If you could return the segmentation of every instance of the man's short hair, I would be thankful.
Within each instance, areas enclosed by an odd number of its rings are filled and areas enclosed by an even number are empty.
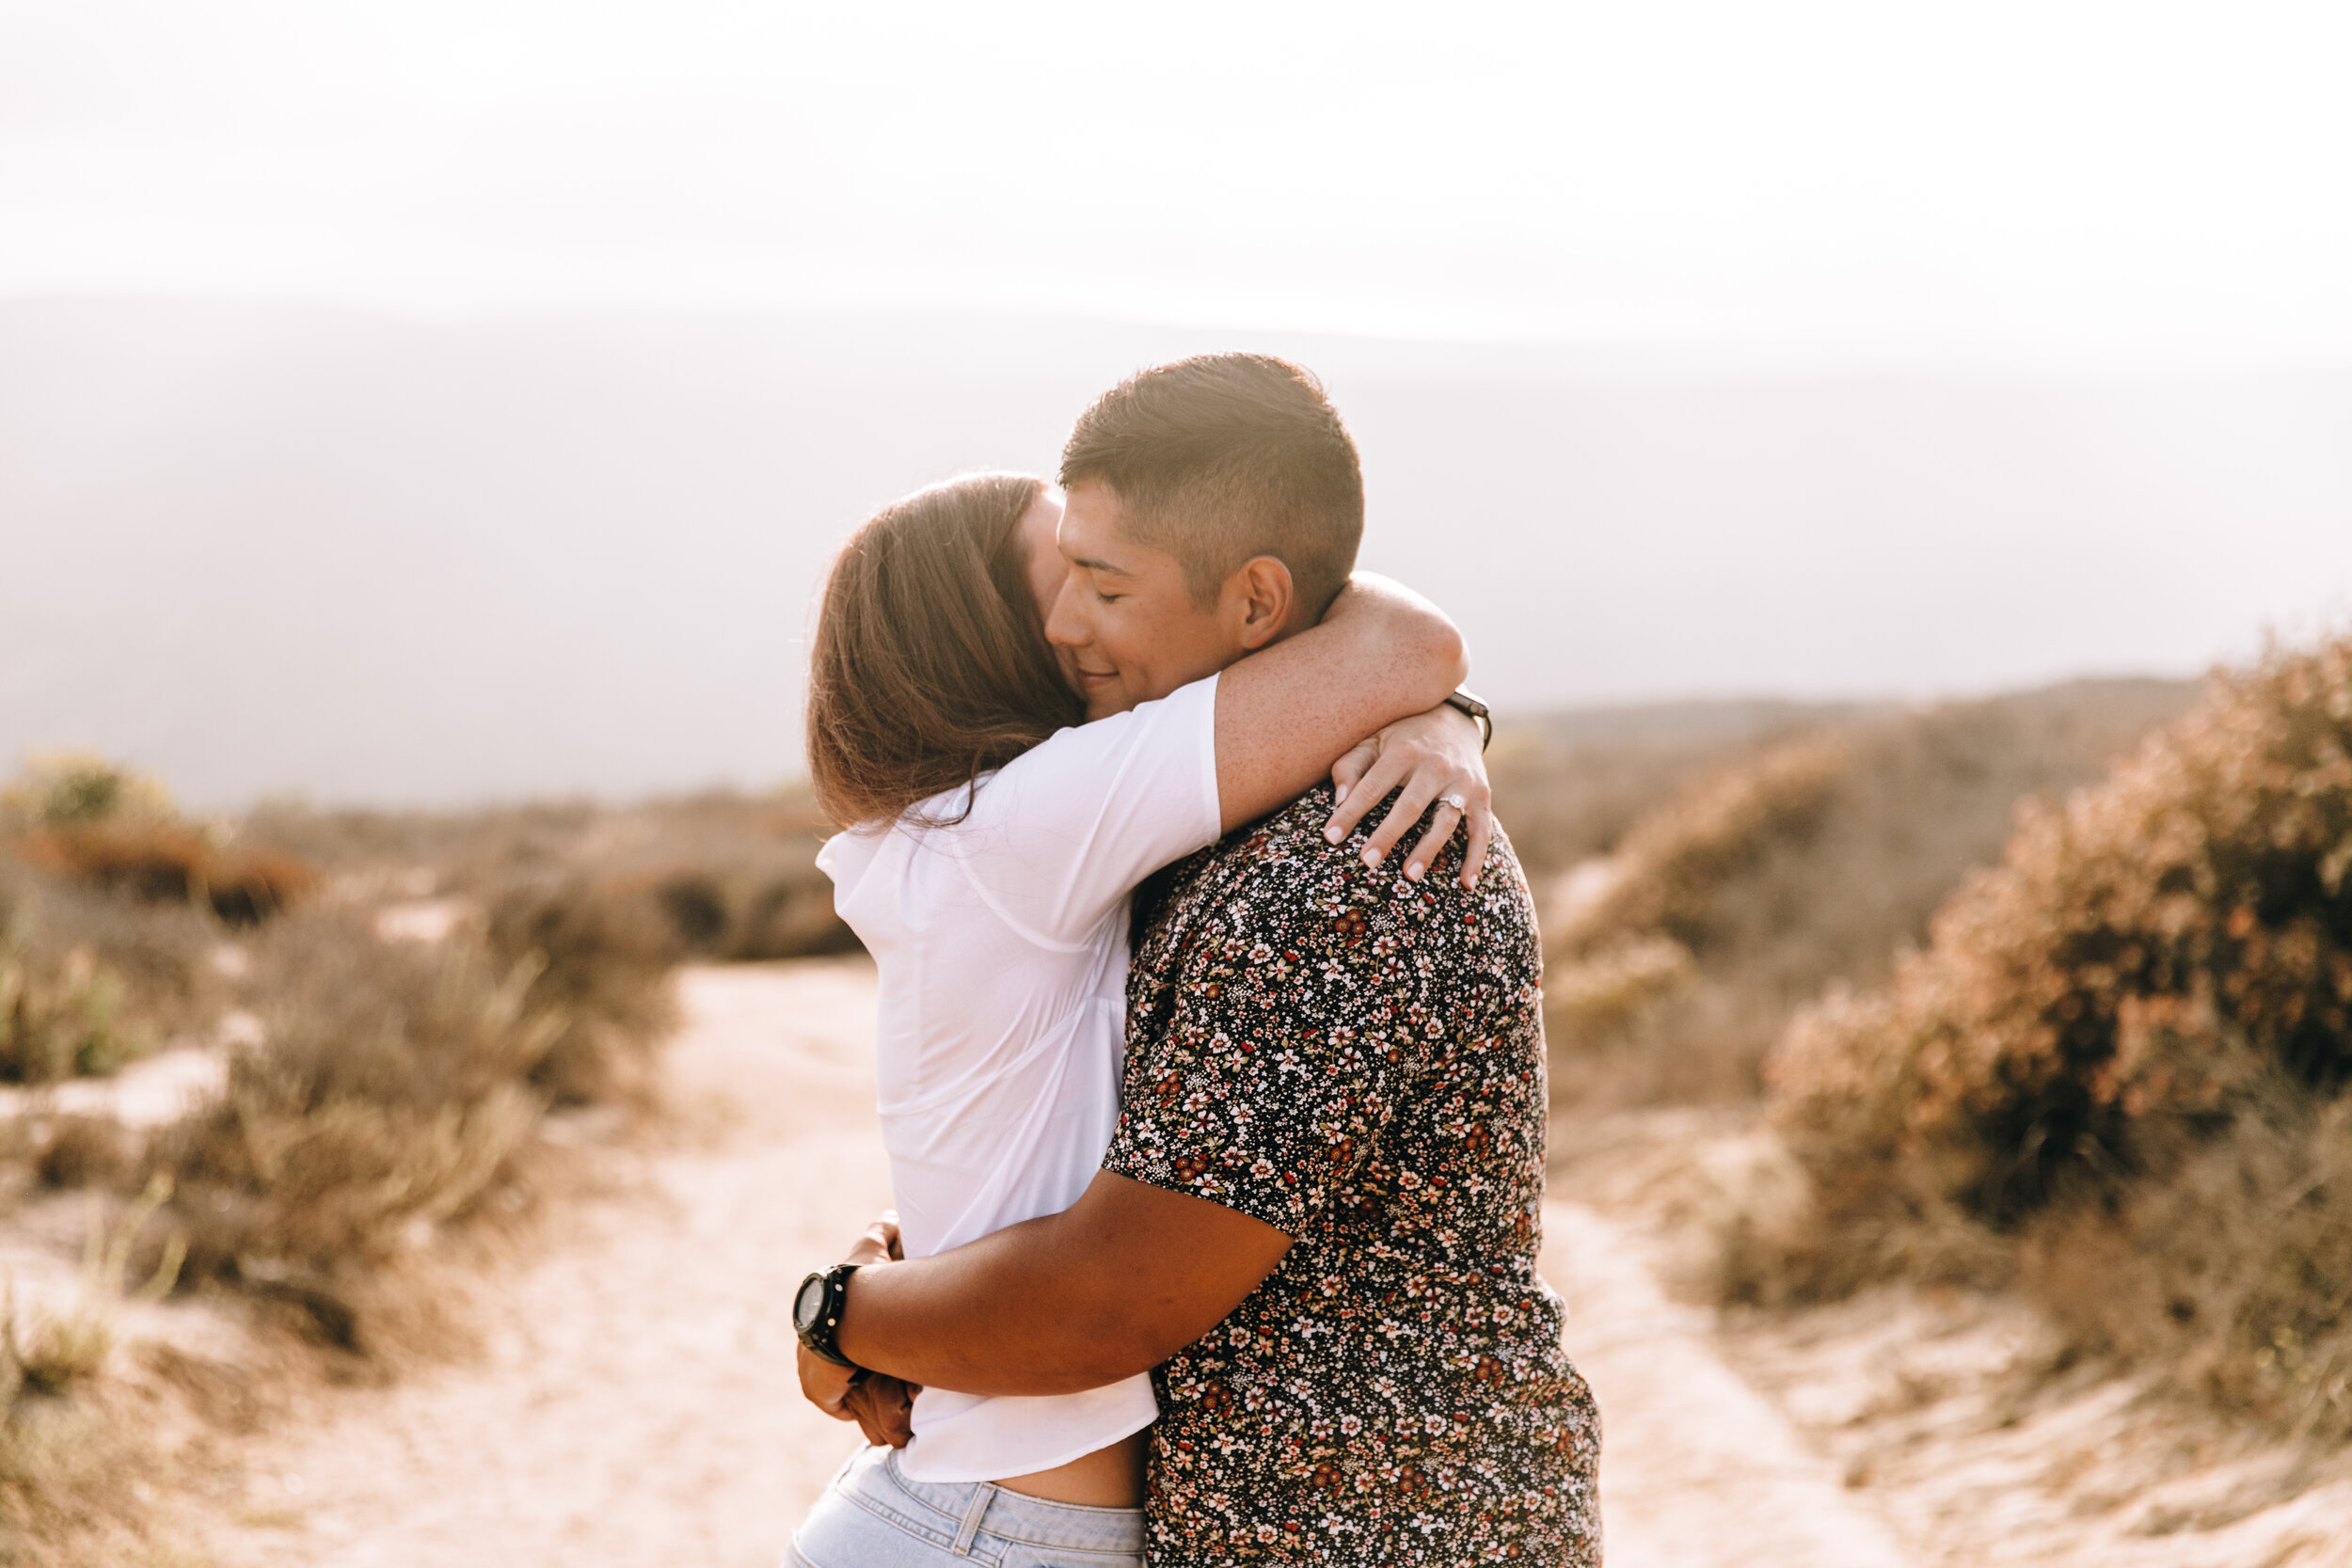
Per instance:
[[[1353,572],[1363,523],[1363,489],[1357,449],[1317,378],[1304,368],[1266,355],[1230,353],[1191,357],[1137,372],[1105,393],[1081,416],[1064,449],[1059,477],[1065,488],[1094,480],[1117,495],[1127,529],[1139,542],[1172,555],[1182,563],[1194,602],[1206,606],[1231,573],[1254,556],[1273,556],[1289,567],[1301,608],[1311,620],[1323,614]]]

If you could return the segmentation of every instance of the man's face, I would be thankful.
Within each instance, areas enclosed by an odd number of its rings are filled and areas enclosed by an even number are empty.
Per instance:
[[[1082,482],[1068,492],[1059,523],[1057,546],[1068,573],[1045,619],[1048,640],[1062,653],[1085,697],[1089,721],[1121,712],[1221,670],[1249,651],[1216,603],[1204,608],[1192,601],[1180,562],[1168,553],[1136,543],[1127,533],[1116,495],[1098,482]]]

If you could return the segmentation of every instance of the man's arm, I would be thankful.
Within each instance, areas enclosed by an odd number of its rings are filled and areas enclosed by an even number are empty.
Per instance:
[[[1072,1209],[1010,1227],[930,1259],[869,1265],[851,1276],[836,1344],[856,1364],[914,1384],[983,1395],[1050,1395],[1097,1387],[1152,1368],[1219,1323],[1281,1261],[1293,1240],[1275,1227],[1214,1202],[1100,1171]]]

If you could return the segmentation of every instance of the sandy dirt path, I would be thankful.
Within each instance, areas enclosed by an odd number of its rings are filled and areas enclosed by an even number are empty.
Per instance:
[[[220,1562],[263,1568],[766,1568],[780,1561],[791,1528],[855,1439],[800,1402],[792,1385],[786,1300],[806,1266],[838,1248],[887,1197],[871,1102],[872,972],[856,960],[688,971],[681,983],[689,1022],[671,1050],[671,1084],[689,1118],[714,1125],[700,1145],[660,1155],[628,1197],[596,1201],[549,1254],[486,1289],[485,1354],[388,1389],[339,1392],[250,1449],[251,1486],[239,1516],[219,1523],[209,1544]],[[1632,1238],[1589,1210],[1561,1202],[1549,1207],[1545,1269],[1570,1305],[1568,1348],[1598,1392],[1607,1431],[1602,1491],[1615,1568],[1883,1568],[1900,1562],[1883,1530],[1859,1510],[1778,1414],[1715,1356],[1702,1316],[1661,1297]]]

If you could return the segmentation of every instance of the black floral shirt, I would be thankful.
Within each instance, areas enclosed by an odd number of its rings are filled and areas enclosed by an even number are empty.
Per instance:
[[[1122,1115],[1103,1168],[1247,1212],[1295,1238],[1283,1263],[1216,1328],[1154,1372],[1163,1415],[1152,1433],[1146,1539],[1152,1564],[1211,1565],[1292,1561],[1461,1564],[1508,1560],[1586,1568],[1599,1563],[1598,1418],[1589,1389],[1561,1351],[1561,1304],[1537,1274],[1547,1085],[1538,999],[1540,962],[1531,901],[1513,852],[1500,835],[1474,891],[1458,887],[1459,841],[1419,884],[1361,863],[1362,836],[1338,847],[1323,839],[1330,791],[1320,789],[1173,869],[1132,961]]]

